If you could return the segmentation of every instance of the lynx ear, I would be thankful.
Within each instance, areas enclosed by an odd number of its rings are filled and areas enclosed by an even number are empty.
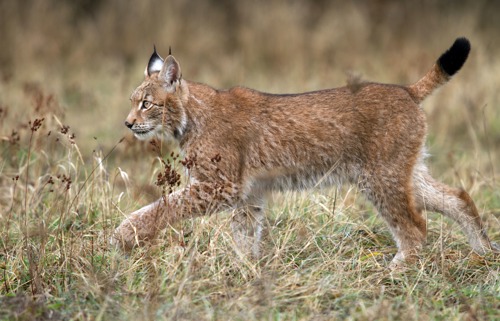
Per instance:
[[[154,47],[154,51],[150,58],[145,70],[145,77],[150,77],[153,73],[157,73],[161,71],[164,64],[164,60],[157,54],[155,46]]]
[[[180,66],[176,59],[171,55],[170,55],[165,59],[165,63],[163,65],[159,75],[159,78],[164,80],[166,84],[167,87],[173,87],[173,88],[175,92],[175,87],[172,86],[174,86],[176,82],[180,81],[181,77],[181,71]]]

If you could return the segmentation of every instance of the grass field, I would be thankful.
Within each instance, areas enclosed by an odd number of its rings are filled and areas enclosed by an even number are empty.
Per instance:
[[[227,213],[191,220],[168,229],[154,246],[135,250],[129,256],[111,247],[106,240],[125,215],[157,198],[162,191],[154,182],[173,146],[163,142],[159,150],[131,138],[123,122],[129,110],[129,94],[140,82],[154,43],[164,57],[170,45],[186,78],[221,88],[242,85],[273,93],[298,92],[345,85],[348,73],[361,74],[364,79],[394,83],[410,83],[419,79],[457,36],[467,36],[474,46],[467,64],[451,82],[423,103],[429,121],[429,163],[435,177],[451,185],[464,187],[474,198],[492,240],[500,242],[500,58],[498,6],[494,1],[288,1],[103,1],[72,1],[0,1],[0,226],[0,320],[434,320],[500,320],[500,257],[492,255],[480,257],[472,253],[457,225],[433,213],[428,213],[428,240],[419,262],[402,273],[391,273],[386,268],[397,250],[388,229],[355,188],[345,187],[274,195],[269,207],[264,242],[265,256],[256,263],[235,254]]]

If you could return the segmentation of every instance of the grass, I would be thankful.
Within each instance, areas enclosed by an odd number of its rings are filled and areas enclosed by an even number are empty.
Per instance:
[[[390,273],[386,268],[396,250],[388,229],[355,188],[345,187],[298,193],[275,194],[267,212],[264,258],[256,262],[237,256],[230,232],[228,213],[186,221],[167,230],[155,245],[126,255],[109,246],[107,239],[125,215],[157,198],[162,190],[153,183],[162,169],[161,157],[167,161],[172,147],[165,143],[158,147],[131,140],[123,123],[128,110],[128,95],[139,82],[153,42],[163,54],[171,44],[187,78],[223,87],[239,84],[271,92],[295,92],[344,85],[346,70],[364,71],[366,78],[389,82],[409,83],[419,78],[456,36],[467,35],[474,48],[463,70],[446,86],[424,103],[429,122],[429,162],[436,177],[452,185],[465,187],[474,198],[492,239],[500,241],[500,188],[499,175],[500,109],[498,50],[493,40],[498,26],[489,1],[462,2],[450,10],[444,3],[400,4],[385,3],[379,7],[369,2],[262,2],[256,7],[247,2],[208,2],[193,6],[183,1],[129,3],[125,6],[113,1],[77,2],[71,5],[45,0],[23,9],[17,2],[0,2],[0,36],[9,45],[0,54],[0,320],[333,320],[492,320],[500,318],[500,257],[490,255],[481,258],[473,253],[456,225],[438,215],[428,213],[428,242],[419,262],[402,273]]]

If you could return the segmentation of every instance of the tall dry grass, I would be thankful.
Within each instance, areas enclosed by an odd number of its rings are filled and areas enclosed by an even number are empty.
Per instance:
[[[150,144],[139,144],[129,137],[123,121],[129,109],[128,96],[140,80],[154,43],[164,56],[170,45],[181,64],[184,77],[220,87],[243,85],[272,93],[297,92],[344,85],[347,72],[361,73],[365,79],[395,83],[411,83],[423,75],[442,51],[458,36],[469,36],[474,49],[464,69],[446,86],[423,104],[428,113],[430,162],[436,176],[450,184],[466,188],[475,199],[492,238],[500,240],[500,202],[498,160],[500,155],[499,60],[497,5],[494,1],[427,1],[411,2],[381,1],[140,1],[32,1],[0,1],[0,222],[0,319],[37,320],[185,319],[278,320],[384,319],[391,320],[482,320],[499,318],[500,263],[497,257],[480,258],[470,253],[464,237],[452,223],[429,212],[429,242],[418,265],[403,274],[391,275],[384,269],[396,250],[387,229],[355,189],[348,188],[274,195],[269,211],[265,241],[266,255],[257,263],[235,255],[226,214],[186,222],[167,230],[157,245],[125,255],[109,247],[106,239],[124,215],[157,197],[162,191],[153,184],[162,167],[161,154],[167,161],[171,147],[164,143],[159,157]]]

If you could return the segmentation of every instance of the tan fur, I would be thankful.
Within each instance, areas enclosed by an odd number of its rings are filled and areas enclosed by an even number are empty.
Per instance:
[[[425,240],[426,223],[421,211],[426,210],[440,212],[454,220],[461,226],[474,250],[481,254],[492,248],[473,202],[465,191],[453,189],[434,180],[424,164],[426,125],[425,114],[418,104],[436,88],[450,78],[436,65],[418,82],[408,87],[355,81],[346,87],[291,95],[272,95],[241,87],[225,90],[216,90],[206,85],[181,79],[180,64],[170,55],[163,61],[153,57],[145,72],[146,78],[131,96],[132,108],[126,122],[139,139],[157,136],[172,138],[178,142],[183,155],[196,161],[189,171],[190,182],[183,188],[131,214],[115,231],[113,242],[127,249],[155,238],[159,230],[179,220],[209,214],[226,209],[234,209],[233,228],[235,240],[242,252],[258,256],[266,196],[270,191],[308,188],[319,184],[328,185],[346,182],[356,185],[377,208],[391,230],[398,247],[392,266],[415,257]],[[140,108],[144,101],[152,102],[149,108]],[[220,161],[214,162],[215,155],[220,155]]]

